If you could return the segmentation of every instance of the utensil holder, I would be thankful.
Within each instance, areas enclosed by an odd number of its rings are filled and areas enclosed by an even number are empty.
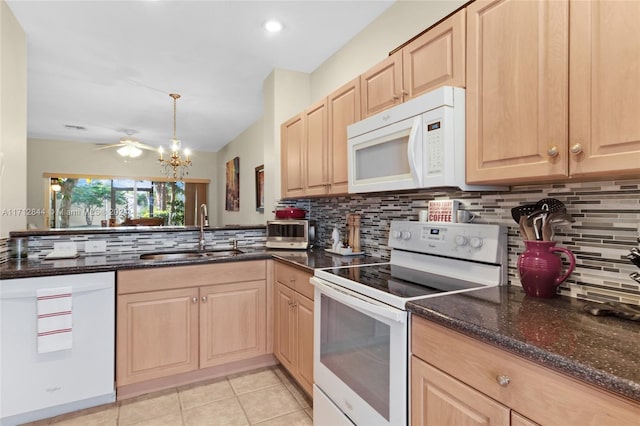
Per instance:
[[[564,248],[559,247],[555,247],[556,242],[548,241],[525,241],[525,251],[518,258],[517,266],[522,286],[526,294],[531,296],[545,298],[550,298],[556,296],[556,289],[573,271],[575,267],[575,257],[572,252]],[[560,258],[553,253],[558,252],[563,253],[568,257],[570,264],[566,271],[562,274],[562,262]]]

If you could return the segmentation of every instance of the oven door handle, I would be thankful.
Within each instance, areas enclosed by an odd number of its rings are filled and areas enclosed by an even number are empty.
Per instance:
[[[313,277],[309,280],[314,286],[329,297],[345,305],[367,312],[401,323],[407,322],[405,312],[372,300],[368,299],[361,295],[341,287],[339,288],[325,281]]]

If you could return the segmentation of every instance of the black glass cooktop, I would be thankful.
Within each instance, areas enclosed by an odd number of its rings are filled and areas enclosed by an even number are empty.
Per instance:
[[[424,272],[389,264],[371,265],[325,269],[324,271],[341,278],[365,285],[401,298],[411,298],[446,292],[480,287],[480,284],[445,276]]]

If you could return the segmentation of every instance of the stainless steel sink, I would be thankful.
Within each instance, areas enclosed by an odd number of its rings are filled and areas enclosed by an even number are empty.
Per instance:
[[[140,255],[140,260],[169,261],[173,261],[193,259],[214,258],[232,257],[244,253],[240,250],[234,249],[228,250],[195,251],[170,252],[148,253]]]

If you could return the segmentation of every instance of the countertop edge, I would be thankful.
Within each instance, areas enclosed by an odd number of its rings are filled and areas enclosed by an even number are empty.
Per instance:
[[[83,228],[75,229],[71,228],[59,229],[40,229],[11,231],[9,235],[11,238],[37,236],[74,235],[97,234],[139,233],[156,232],[174,232],[199,231],[199,226],[119,226],[115,227],[109,227]],[[255,225],[219,226],[204,227],[205,232],[214,231],[230,231],[239,230],[266,229],[266,225],[260,224]]]
[[[604,389],[613,393],[617,396],[629,399],[636,403],[640,403],[640,384],[633,382],[569,359],[560,355],[527,343],[484,328],[476,324],[454,318],[444,313],[408,302],[407,310],[413,314],[458,332],[469,337],[477,339],[485,343],[521,357],[542,366],[598,388]]]

